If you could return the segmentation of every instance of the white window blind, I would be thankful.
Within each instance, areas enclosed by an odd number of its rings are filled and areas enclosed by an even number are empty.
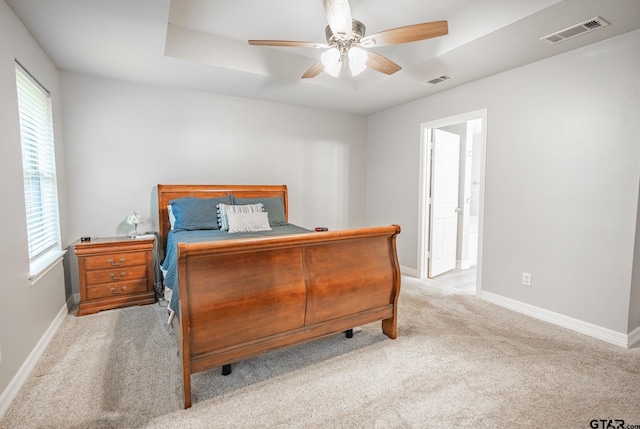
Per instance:
[[[51,102],[50,94],[18,64],[16,64],[16,76],[23,166],[25,199],[29,255],[33,273],[34,262],[53,250],[59,251],[61,247],[58,204],[57,182],[54,145]]]

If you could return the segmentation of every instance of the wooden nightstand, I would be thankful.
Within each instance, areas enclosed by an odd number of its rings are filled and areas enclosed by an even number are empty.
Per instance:
[[[102,310],[134,305],[155,303],[153,259],[154,238],[147,238],[111,237],[109,238],[93,238],[89,241],[82,242],[78,241],[73,244],[78,260],[80,299],[77,316],[95,313]]]

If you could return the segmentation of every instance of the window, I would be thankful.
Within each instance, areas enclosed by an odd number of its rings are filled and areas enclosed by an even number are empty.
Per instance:
[[[49,92],[18,64],[16,64],[16,75],[24,180],[26,214],[31,280],[45,271],[62,257],[60,234],[55,156],[54,148],[51,101]]]

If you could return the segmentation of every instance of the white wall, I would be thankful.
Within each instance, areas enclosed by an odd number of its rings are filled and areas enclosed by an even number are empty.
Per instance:
[[[15,58],[51,92],[54,124],[54,136],[58,169],[59,200],[61,215],[63,246],[67,245],[66,222],[66,201],[63,145],[61,127],[60,93],[57,70],[4,1],[0,1],[0,128],[0,169],[1,197],[3,209],[1,217],[3,228],[0,255],[0,296],[0,349],[1,353],[0,374],[0,399],[29,355],[34,349],[65,304],[64,275],[62,265],[58,265],[32,286],[28,282],[29,269],[21,151],[14,60]]]
[[[417,268],[418,228],[418,189],[420,124],[426,122],[484,108],[488,109],[482,290],[625,334],[638,327],[638,310],[630,324],[630,295],[638,286],[631,287],[640,172],[640,84],[640,31],[634,31],[609,40],[472,83],[370,116],[368,122],[367,165],[367,210],[369,223],[399,223],[404,229],[398,239],[399,258],[402,266]],[[521,286],[521,272],[533,273],[533,288]]]
[[[339,229],[364,226],[365,156],[366,118],[287,105],[191,91],[170,89],[91,77],[62,72],[65,145],[70,217],[70,235],[76,239],[83,235],[108,236],[126,234],[132,229],[123,221],[135,208],[150,223],[142,224],[141,230],[157,230],[156,185],[160,183],[250,184],[287,184],[289,191],[289,221],[304,227],[326,226],[332,229]]]

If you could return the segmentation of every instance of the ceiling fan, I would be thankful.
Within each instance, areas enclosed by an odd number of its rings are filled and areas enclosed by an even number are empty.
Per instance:
[[[325,30],[327,43],[280,40],[248,40],[249,45],[288,47],[306,47],[326,49],[320,60],[312,66],[302,75],[302,79],[315,77],[323,70],[333,76],[338,77],[341,71],[348,68],[353,76],[360,74],[368,67],[388,75],[395,73],[402,68],[388,58],[366,49],[369,48],[406,43],[437,37],[448,34],[448,26],[447,21],[437,21],[406,26],[383,31],[369,36],[365,36],[365,25],[361,22],[352,18],[350,6],[348,0],[322,0],[328,24]]]

